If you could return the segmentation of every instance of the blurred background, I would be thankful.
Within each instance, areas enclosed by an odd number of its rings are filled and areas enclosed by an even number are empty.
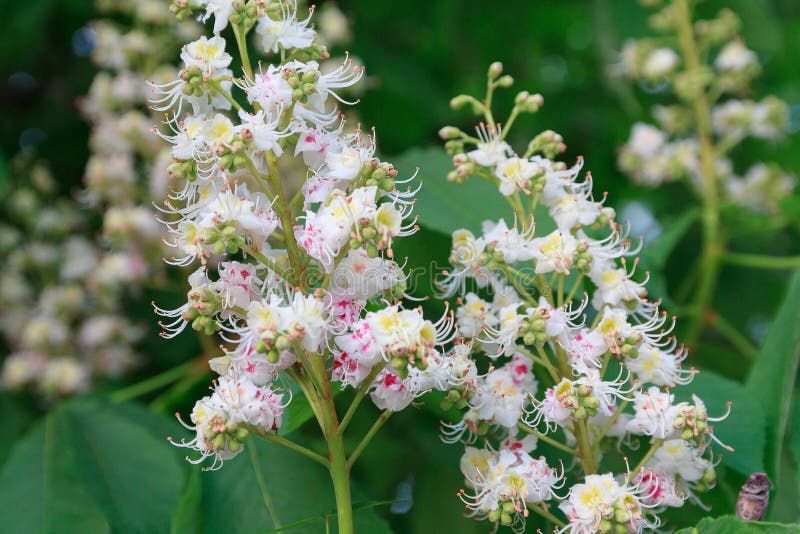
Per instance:
[[[337,4],[351,21],[352,40],[344,46],[367,66],[368,86],[358,110],[363,124],[376,127],[379,149],[386,160],[421,166],[427,180],[445,180],[426,168],[424,161],[414,163],[401,156],[411,148],[440,144],[436,131],[447,123],[467,128],[473,118],[450,109],[448,100],[458,93],[482,94],[487,65],[499,59],[516,81],[515,89],[542,93],[546,104],[538,114],[521,118],[515,130],[520,135],[550,128],[562,134],[568,147],[564,162],[583,154],[598,191],[608,191],[610,204],[632,221],[634,231],[655,240],[692,199],[678,183],[654,191],[635,186],[616,167],[616,155],[635,121],[648,119],[650,105],[660,99],[657,87],[635,86],[608,75],[624,40],[645,35],[647,12],[633,0],[503,1],[462,0],[383,2],[368,0],[341,0]],[[98,16],[92,0],[2,0],[0,26],[0,194],[10,184],[14,157],[21,152],[48,162],[59,197],[75,197],[83,182],[88,152],[89,127],[75,105],[88,90],[97,69],[88,60],[94,44],[87,23]],[[354,475],[364,495],[396,503],[375,508],[396,532],[439,532],[444,524],[453,532],[486,532],[488,525],[460,519],[463,510],[454,494],[461,485],[457,447],[448,447],[438,441],[438,413],[421,410],[405,412],[394,418],[366,452]],[[790,136],[778,145],[748,141],[736,156],[751,162],[766,154],[794,173],[800,168],[800,151],[796,150],[800,119],[800,5],[796,0],[710,0],[702,3],[698,12],[712,14],[727,5],[744,20],[742,34],[749,47],[759,54],[764,72],[754,85],[755,95],[773,94],[789,103],[791,111]],[[730,268],[723,272],[716,304],[743,335],[759,346],[786,291],[788,271],[758,271]],[[179,301],[183,296],[146,293],[130,300],[128,311],[147,332],[143,344],[149,362],[134,374],[138,380],[161,372],[196,355],[201,346],[195,337],[187,334],[177,343],[160,341],[149,302]],[[5,462],[13,445],[50,406],[34,398],[3,393],[1,406],[9,424],[0,431],[0,462]],[[696,351],[692,363],[735,381],[743,380],[749,365],[722,340],[710,335]],[[699,250],[699,227],[685,234],[661,272],[652,273],[664,289],[682,281],[686,266]],[[406,243],[401,254],[446,263],[449,237],[426,228]],[[780,255],[799,254],[800,229],[791,227],[781,233],[740,243],[745,250]],[[198,379],[156,406],[163,413],[188,410],[207,383]],[[228,519],[236,532],[262,532],[256,515],[242,511],[240,519],[221,518],[202,528],[186,527],[186,531],[222,531]],[[731,511],[741,474],[733,474],[729,485],[711,499],[720,513]],[[365,409],[352,428],[365,430],[378,411]],[[513,95],[498,98],[502,117],[511,107]],[[780,520],[796,520],[797,507],[787,508]],[[159,424],[165,436],[175,424],[165,417]],[[104,386],[110,390],[127,382],[123,380]],[[186,469],[179,480],[193,478]],[[796,491],[784,498],[796,502]],[[320,532],[318,524],[307,532]]]

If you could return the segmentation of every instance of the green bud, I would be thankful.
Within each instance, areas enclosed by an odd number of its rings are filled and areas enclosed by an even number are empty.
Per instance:
[[[315,82],[319,79],[319,73],[314,70],[309,70],[304,72],[301,78],[301,81],[307,84],[311,84]]]
[[[488,516],[488,520],[495,523],[499,521],[501,512],[499,509],[494,509],[489,512]]]
[[[366,248],[367,254],[369,258],[374,258],[378,257],[379,253],[377,246],[371,243],[369,244],[368,244]]]
[[[449,391],[448,390],[447,397],[450,401],[454,402],[458,401],[461,397],[461,395],[459,391],[454,389]]]
[[[399,370],[404,369],[406,368],[408,364],[408,360],[398,357],[396,357],[391,360],[390,364],[392,368],[399,371]]]
[[[615,508],[614,513],[614,518],[616,522],[621,523],[626,523],[630,520],[631,516],[630,512],[623,508]]]
[[[248,437],[249,433],[249,431],[245,428],[237,428],[234,434],[236,440],[240,442],[242,442]]]
[[[500,518],[500,523],[504,525],[508,525],[512,523],[512,517],[510,514],[506,513],[501,513]]]
[[[504,75],[497,80],[496,85],[500,87],[507,88],[513,85],[514,81],[513,77],[509,75]]]
[[[212,445],[215,449],[220,450],[224,448],[225,446],[226,440],[226,436],[223,434],[217,434],[213,440]]]
[[[581,420],[586,419],[588,414],[587,413],[586,409],[582,407],[578,407],[574,412],[574,417],[579,420]]]
[[[373,239],[377,236],[377,232],[375,228],[369,226],[362,229],[361,233],[364,238],[368,240],[372,240]]]
[[[395,181],[392,177],[388,177],[379,181],[379,187],[384,191],[392,191],[395,187]]]
[[[602,534],[607,534],[611,532],[613,528],[613,524],[609,520],[605,519],[600,522],[598,529],[598,532]]]
[[[513,503],[509,501],[502,503],[502,511],[509,514],[515,511],[516,509]]]
[[[460,410],[466,408],[468,402],[467,399],[462,398],[455,402],[455,407]]]
[[[444,411],[448,411],[453,408],[453,404],[449,399],[445,398],[440,401],[440,408]]]
[[[503,71],[503,65],[500,61],[496,61],[491,63],[488,69],[487,77],[491,80],[495,80]]]

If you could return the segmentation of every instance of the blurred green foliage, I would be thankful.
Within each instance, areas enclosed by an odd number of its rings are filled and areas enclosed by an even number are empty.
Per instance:
[[[615,168],[616,151],[635,121],[648,119],[650,105],[660,98],[653,88],[633,88],[607,74],[624,39],[644,35],[646,12],[632,0],[503,1],[463,0],[380,2],[373,0],[341,0],[338,5],[354,20],[352,52],[366,64],[371,87],[358,109],[365,125],[375,125],[381,152],[398,155],[412,148],[439,144],[435,132],[446,123],[466,127],[473,118],[452,111],[447,103],[456,93],[481,93],[488,63],[500,59],[517,81],[516,88],[543,93],[546,105],[537,115],[521,118],[515,130],[522,135],[550,128],[562,134],[568,146],[565,162],[583,154],[599,191],[609,191],[609,203],[619,209],[634,199],[658,215],[663,232],[642,261],[654,271],[653,290],[664,295],[687,275],[685,267],[698,250],[698,230],[685,210],[691,199],[679,186],[650,191],[631,185]],[[127,521],[131,503],[91,499],[105,491],[104,478],[73,472],[52,448],[52,438],[77,461],[105,469],[108,477],[132,476],[138,493],[156,501],[151,524],[138,525],[147,531],[213,532],[237,525],[236,531],[264,531],[277,525],[266,514],[263,491],[250,463],[262,459],[261,472],[270,484],[302,476],[308,481],[274,503],[278,506],[292,498],[313,502],[306,516],[286,516],[284,523],[329,512],[327,481],[318,473],[299,474],[280,471],[289,465],[312,469],[299,459],[261,443],[217,474],[199,473],[159,439],[178,426],[161,416],[155,424],[143,410],[95,405],[109,427],[103,430],[85,414],[94,401],[64,405],[39,422],[12,453],[8,449],[36,417],[28,400],[3,396],[0,400],[5,419],[0,460],[11,459],[2,469],[1,524],[23,512],[36,519],[34,506],[47,507],[65,494],[83,507],[83,532],[126,524],[124,530],[138,530]],[[0,0],[0,74],[0,156],[6,159],[23,148],[49,160],[65,195],[80,185],[87,154],[87,128],[76,112],[75,101],[88,89],[94,70],[87,58],[76,54],[85,43],[84,27],[94,14],[91,0]],[[366,532],[385,532],[384,516],[395,532],[438,532],[444,527],[458,533],[485,532],[487,526],[461,518],[463,509],[454,494],[461,485],[458,463],[459,448],[442,444],[437,437],[438,415],[422,410],[403,413],[390,420],[353,471],[361,495],[397,502],[360,513]],[[785,329],[797,329],[796,292],[781,319],[782,330],[770,334],[769,367],[742,387],[749,364],[717,338],[698,348],[692,362],[712,371],[702,382],[716,392],[710,406],[719,411],[722,400],[733,399],[749,425],[720,431],[748,455],[720,468],[721,487],[709,497],[715,515],[731,512],[745,471],[766,464],[771,473],[783,470],[781,495],[775,499],[773,517],[785,521],[796,520],[799,444],[797,423],[789,432],[794,458],[778,455],[791,402],[784,386],[762,406],[753,399],[782,377],[790,381],[796,371],[796,348]],[[728,6],[742,15],[744,39],[760,54],[765,66],[755,88],[756,94],[772,93],[789,102],[793,110],[793,132],[799,131],[800,4],[794,0],[708,0],[700,5],[700,15]],[[450,204],[484,198],[479,190],[458,193],[443,181],[448,161],[438,152],[414,151],[401,158],[401,171],[420,166],[427,185],[419,200],[425,227],[398,251],[420,267],[433,260],[444,266],[450,239],[444,234],[455,227],[478,224],[483,215]],[[759,346],[786,293],[789,272],[725,268],[716,303],[739,331]],[[756,230],[737,244],[742,251],[786,255],[800,250],[800,228],[776,236]],[[800,170],[796,133],[778,147],[750,142],[739,155],[749,162],[768,152],[787,169]],[[187,351],[153,338],[147,349],[165,361],[196,350],[193,339],[184,334]],[[187,410],[206,387],[195,382],[158,407]],[[220,509],[234,490],[243,492],[249,508],[229,512],[241,523],[221,523]],[[33,484],[9,491],[15,476],[41,477],[46,468],[53,471],[48,487]],[[365,407],[351,425],[354,436],[366,431],[378,412]],[[707,522],[699,532],[737,532],[727,519],[720,530]],[[228,480],[238,470],[247,471],[247,484],[239,487]],[[155,467],[173,476],[162,482],[148,477]],[[294,434],[319,448],[305,425]],[[704,516],[700,509],[669,524],[673,525]],[[346,391],[336,402],[345,407],[353,394]],[[765,459],[757,454],[763,442],[770,451]],[[146,439],[134,422],[151,428]],[[128,440],[138,440],[142,448],[126,448]],[[168,502],[177,508],[171,518],[164,508]],[[30,523],[37,531],[50,531],[46,525]],[[146,463],[148,467],[132,474],[128,471]],[[792,420],[800,421],[797,401]],[[0,159],[0,187],[5,166]],[[113,441],[109,428],[119,431]],[[68,491],[76,483],[81,491]]]

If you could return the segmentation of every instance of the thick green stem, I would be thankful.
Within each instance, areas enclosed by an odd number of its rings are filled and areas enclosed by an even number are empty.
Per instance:
[[[337,516],[339,531],[340,534],[354,534],[354,527],[351,492],[350,485],[350,468],[346,456],[342,436],[333,431],[328,438],[328,446],[330,466],[330,473],[334,488],[337,511]]]
[[[779,257],[753,254],[733,253],[727,253],[721,259],[726,263],[748,267],[764,269],[792,269],[800,267],[800,256],[793,256]]]
[[[692,106],[696,124],[700,151],[702,216],[703,242],[700,263],[700,274],[699,283],[692,306],[696,314],[689,330],[687,339],[690,346],[695,345],[703,328],[705,313],[711,306],[719,272],[721,254],[724,249],[724,242],[719,217],[719,195],[714,162],[715,152],[709,123],[710,111],[708,96],[704,87],[700,87],[692,99]],[[692,21],[692,11],[688,0],[675,0],[679,45],[685,60],[687,72],[699,85],[702,78],[702,67]]]
[[[270,151],[266,151],[265,156],[269,175],[268,178],[270,186],[277,197],[277,202],[276,211],[279,217],[285,236],[285,244],[290,263],[292,267],[295,283],[303,281],[303,274],[305,267],[293,232],[294,218],[284,194],[280,179],[277,160],[276,156]]]

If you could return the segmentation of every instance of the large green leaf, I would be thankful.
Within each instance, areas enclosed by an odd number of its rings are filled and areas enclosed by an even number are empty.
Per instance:
[[[24,434],[27,429],[33,422],[37,415],[36,410],[30,406],[30,399],[24,399],[19,396],[5,392],[0,395],[0,411],[3,415],[4,424],[0,428],[0,466],[4,463],[17,439]]]
[[[190,478],[180,505],[174,517],[173,532],[200,533],[234,532],[238,534],[263,533],[296,523],[303,523],[287,531],[292,534],[317,533],[324,531],[322,518],[335,508],[332,483],[327,472],[322,466],[282,446],[254,437],[247,442],[244,452],[235,458],[226,462],[219,470],[199,473]],[[388,526],[372,508],[363,508],[355,512],[357,531],[381,534],[391,532]],[[331,532],[335,532],[335,516],[330,520]],[[361,497],[355,492],[354,499]],[[319,521],[305,522],[315,518]]]
[[[392,161],[402,177],[413,174],[415,168],[419,167],[418,177],[423,183],[415,205],[415,213],[420,216],[419,225],[450,235],[455,229],[466,228],[474,232],[479,232],[483,221],[504,218],[510,223],[513,213],[508,204],[493,185],[478,177],[471,177],[462,185],[450,184],[446,179],[446,175],[452,168],[452,160],[443,149],[433,147],[411,149]]]
[[[741,521],[735,517],[731,516],[724,516],[717,518],[706,518],[702,520],[694,527],[685,528],[676,532],[676,534],[791,534],[800,533],[800,525],[794,525],[766,522],[749,522]]]
[[[797,489],[800,493],[800,395],[796,394],[792,418],[790,442],[790,449],[794,462],[796,477]]]
[[[766,445],[765,412],[759,403],[753,402],[752,397],[744,385],[711,372],[704,370],[697,375],[689,387],[675,389],[677,401],[689,400],[690,393],[696,393],[706,404],[710,417],[724,413],[728,402],[732,402],[732,411],[730,416],[724,420],[714,424],[714,435],[724,443],[734,448],[734,452],[716,451],[724,453],[723,462],[733,469],[745,475],[764,470],[764,452]]]
[[[159,439],[152,430],[163,425],[163,419],[154,414],[107,404],[97,400],[75,400],[57,407],[25,438],[16,445],[0,476],[0,532],[78,532],[83,533],[106,532],[168,532],[173,508],[177,505],[183,484],[184,471],[179,455],[163,438]]]
[[[764,464],[767,472],[775,488],[780,488],[780,472],[778,468],[789,416],[800,354],[800,268],[793,275],[784,301],[775,318],[758,358],[749,375],[746,386],[751,398],[761,403],[764,409],[764,419],[766,424],[767,436]]]
[[[665,266],[669,256],[697,218],[698,214],[697,209],[691,209],[681,215],[671,220],[664,222],[664,229],[662,233],[650,243],[645,243],[640,256],[644,268],[652,270],[662,270]]]

